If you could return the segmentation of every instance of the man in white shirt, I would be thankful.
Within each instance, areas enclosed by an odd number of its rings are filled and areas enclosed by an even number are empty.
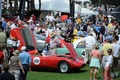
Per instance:
[[[94,47],[95,43],[96,45],[96,40],[95,39],[92,35],[92,33],[88,33],[90,34],[82,40],[84,41],[86,45],[85,54],[84,62],[86,63],[90,60],[88,59],[89,57],[90,52],[94,49]]]
[[[11,47],[14,48],[15,51],[20,45],[20,40],[17,38],[11,38],[11,37],[7,39],[7,47]]]

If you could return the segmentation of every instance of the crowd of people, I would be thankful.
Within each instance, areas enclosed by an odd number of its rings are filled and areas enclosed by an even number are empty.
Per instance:
[[[50,43],[50,53],[54,53],[56,52],[57,44],[60,44],[59,40],[56,37],[60,36],[65,37],[77,38],[75,37],[76,35],[78,40],[80,36],[81,37],[85,38],[84,41],[86,45],[86,54],[91,57],[90,60],[90,69],[91,67],[90,76],[90,80],[92,80],[92,74],[94,74],[94,80],[98,80],[96,78],[98,72],[98,68],[100,68],[102,63],[104,80],[108,80],[109,77],[110,79],[111,80],[113,79],[111,78],[115,76],[112,74],[116,74],[114,75],[118,76],[118,72],[117,72],[119,67],[118,63],[118,59],[120,56],[119,50],[120,42],[120,22],[116,22],[115,18],[114,17],[110,17],[110,20],[108,17],[101,14],[97,15],[98,16],[93,16],[88,19],[84,22],[82,20],[80,15],[76,16],[78,17],[74,19],[74,18],[70,16],[65,20],[61,20],[60,17],[61,16],[54,16],[53,14],[49,14],[45,17],[45,21],[43,18],[36,18],[34,14],[32,14],[30,18],[27,20],[21,21],[18,16],[16,19],[17,20],[5,22],[7,21],[3,18],[1,18],[0,25],[0,47],[7,45],[7,47],[12,46],[10,45],[14,46],[13,44],[16,39],[11,38],[10,33],[10,29],[11,30],[15,28],[20,26],[18,25],[21,25],[25,27],[29,27],[33,33],[34,34],[39,34],[44,36],[47,37],[50,35],[54,34],[54,37],[51,38]],[[15,45],[15,52],[13,52],[14,55],[10,58],[8,62],[10,66],[10,73],[14,75],[15,75],[15,79],[15,80],[20,80],[17,78],[19,77],[23,77],[23,79],[19,79],[21,80],[25,80],[26,79],[27,71],[28,71],[30,67],[31,61],[30,55],[26,52],[25,51],[26,47],[25,46],[21,48],[21,51],[23,52],[16,51],[17,50],[16,46],[18,47],[20,44]],[[95,44],[95,40],[97,40],[103,45],[102,52],[100,52],[97,50],[100,48],[96,45]],[[4,66],[6,67],[2,66],[4,71],[0,77],[0,79],[3,78],[4,72],[7,72],[8,74],[8,67]],[[10,40],[11,40],[12,39],[13,42],[12,45]],[[18,43],[20,42],[17,39]],[[15,68],[13,67],[15,64]],[[110,74],[111,72],[112,76]],[[14,80],[14,79],[10,79],[13,80]],[[19,53],[19,57],[18,55]]]

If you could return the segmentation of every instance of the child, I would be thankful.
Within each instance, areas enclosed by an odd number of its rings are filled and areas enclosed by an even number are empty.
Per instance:
[[[99,50],[98,51],[99,47],[98,45],[95,45],[95,49],[91,51],[93,52],[90,53],[91,62],[90,60],[90,70],[91,68],[90,73],[90,80],[92,80],[92,75],[94,74],[94,79],[93,80],[97,80],[96,77],[98,72],[98,68],[100,68],[101,54]]]
[[[105,65],[104,80],[109,80],[107,79],[113,80],[110,73],[111,73],[111,69],[113,62],[113,60],[112,49],[108,49],[107,51],[109,55],[107,59],[107,61]]]
[[[114,74],[117,78],[118,76],[118,67],[119,69],[118,65],[118,61],[120,53],[119,55],[120,47],[120,45],[118,43],[118,38],[119,38],[117,34],[116,37],[115,35],[112,43],[113,47],[113,59],[114,59],[112,68],[111,72],[112,70],[111,76],[114,77]]]

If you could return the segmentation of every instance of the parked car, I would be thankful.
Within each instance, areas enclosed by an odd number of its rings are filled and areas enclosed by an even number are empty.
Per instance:
[[[43,50],[45,49],[48,44],[46,41],[46,37],[42,35],[38,34],[33,34],[36,41],[37,48],[36,46],[36,48],[42,51]]]
[[[41,54],[44,52],[40,53],[39,54],[39,50],[38,52],[36,51],[37,47],[36,41],[33,34],[30,30],[30,29],[26,27],[21,26],[17,28],[11,30],[10,33],[12,37],[17,37],[20,41],[20,45],[18,49],[19,49],[23,46],[26,46],[28,52],[31,56],[32,60],[31,68],[34,69],[38,69],[36,70],[43,69],[47,69],[51,70],[51,69],[55,70],[59,70],[60,72],[65,73],[69,72],[73,70],[79,70],[79,69],[84,67],[85,65],[85,64],[82,58],[79,57],[76,52],[71,43],[64,41],[65,40],[60,38],[59,40],[61,41],[61,44],[62,42],[61,46],[64,45],[65,45],[67,49],[70,53],[68,54],[59,55],[59,54],[54,55],[50,55],[44,56]]]
[[[39,55],[35,56],[37,55],[32,55],[32,63],[31,67],[35,69],[44,69],[47,70],[45,69],[50,70],[57,70],[61,72],[61,73],[65,73],[76,70],[80,70],[81,67],[82,69],[85,65],[84,61],[78,56],[73,47],[71,43],[64,43],[69,51],[70,52],[69,56],[68,54],[61,55],[55,54],[57,55],[49,55],[43,56]]]
[[[78,56],[84,59],[85,55],[85,45],[82,40],[83,38],[76,40],[72,43],[75,50]],[[70,53],[66,48],[65,46],[62,48],[57,48],[57,54],[63,54]],[[102,46],[96,39],[96,44],[100,46],[99,47],[100,52],[102,52]]]

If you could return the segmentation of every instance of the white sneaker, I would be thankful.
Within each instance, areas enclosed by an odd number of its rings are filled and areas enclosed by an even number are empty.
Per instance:
[[[103,80],[104,79],[102,75],[101,79]]]
[[[118,72],[115,72],[115,76],[118,77]]]
[[[111,73],[111,77],[114,77],[114,73]]]

